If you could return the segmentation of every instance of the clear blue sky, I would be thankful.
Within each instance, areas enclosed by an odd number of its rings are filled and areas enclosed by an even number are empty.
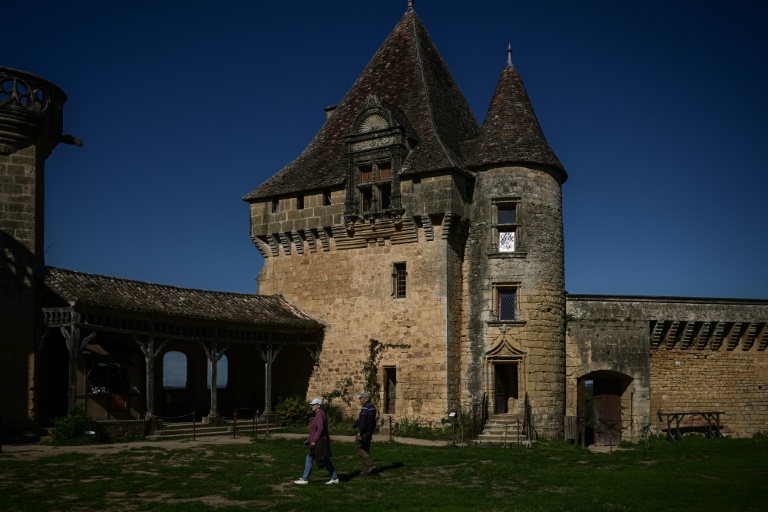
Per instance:
[[[324,122],[323,107],[338,103],[406,10],[407,0],[236,2],[161,1],[6,2],[0,34],[0,65],[23,69],[53,81],[68,94],[64,130],[84,140],[84,147],[58,146],[46,167],[46,263],[69,269],[202,289],[252,292],[263,260],[249,239],[248,206],[240,199],[297,156]],[[571,176],[563,187],[568,293],[768,298],[768,166],[765,153],[768,145],[768,2],[761,0],[699,0],[486,2],[417,0],[415,8],[481,123],[506,60],[508,42],[548,141]]]

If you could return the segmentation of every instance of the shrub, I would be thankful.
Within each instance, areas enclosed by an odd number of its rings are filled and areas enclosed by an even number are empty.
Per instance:
[[[51,431],[51,436],[53,440],[59,443],[70,444],[85,444],[95,442],[99,442],[103,440],[103,436],[97,423],[93,422],[87,414],[85,407],[80,404],[70,408],[67,416],[56,418],[53,421],[53,428]]]
[[[311,408],[304,397],[297,396],[293,396],[280,401],[275,408],[275,419],[279,426],[306,426],[311,416]]]

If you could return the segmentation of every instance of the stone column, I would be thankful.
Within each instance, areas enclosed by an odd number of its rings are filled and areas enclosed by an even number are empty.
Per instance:
[[[201,342],[201,345],[205,351],[207,358],[208,358],[211,370],[210,397],[211,405],[208,417],[207,419],[209,423],[215,423],[219,416],[217,408],[217,365],[228,347],[226,343],[219,351],[218,343],[214,341],[212,342]]]
[[[96,330],[81,340],[81,333],[80,328],[76,325],[80,318],[79,313],[72,312],[70,327],[62,326],[60,329],[63,336],[64,336],[69,353],[68,393],[68,406],[70,409],[76,405],[77,365],[78,357],[80,352],[96,335]]]
[[[268,345],[258,346],[258,349],[265,364],[265,398],[264,415],[269,419],[273,414],[271,401],[272,389],[272,366],[282,347],[280,346],[275,347],[269,343]]]

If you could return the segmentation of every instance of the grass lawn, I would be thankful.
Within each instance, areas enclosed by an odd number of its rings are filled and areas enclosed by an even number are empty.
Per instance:
[[[541,443],[531,450],[517,448],[433,447],[377,443],[371,450],[381,472],[369,478],[359,473],[360,463],[351,443],[334,443],[334,462],[342,480],[339,485],[327,487],[328,471],[314,469],[309,485],[299,486],[291,482],[301,476],[306,449],[294,440],[260,439],[248,444],[213,445],[191,442],[183,449],[168,450],[161,447],[139,447],[112,454],[90,455],[77,453],[23,460],[0,456],[0,511],[151,511],[255,510],[288,511],[326,510],[361,511],[429,510],[580,511],[659,511],[668,510],[763,511],[768,509],[768,436],[749,440],[688,438],[678,442],[655,441],[650,450],[642,446],[610,453],[594,453],[562,443]]]

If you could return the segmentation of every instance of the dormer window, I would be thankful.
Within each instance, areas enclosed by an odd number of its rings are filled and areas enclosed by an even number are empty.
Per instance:
[[[349,166],[346,197],[344,209],[345,223],[348,230],[353,230],[356,222],[362,221],[375,223],[378,218],[390,219],[395,223],[400,223],[403,213],[401,202],[399,172],[410,149],[407,134],[412,132],[402,111],[374,96],[369,96],[365,101],[360,115],[350,127],[348,133],[344,136]]]

